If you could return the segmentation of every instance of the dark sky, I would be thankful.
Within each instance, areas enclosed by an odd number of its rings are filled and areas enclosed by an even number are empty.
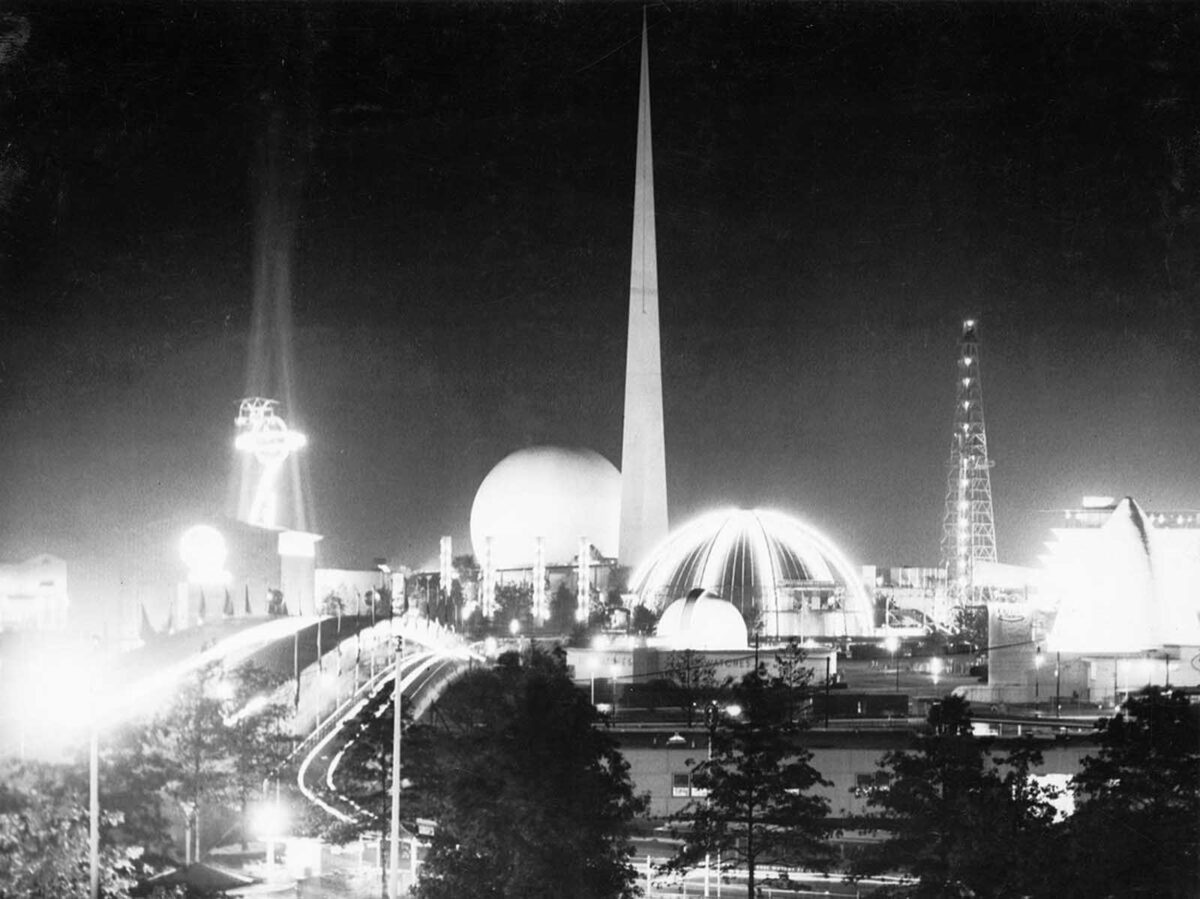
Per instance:
[[[120,533],[186,511],[201,514],[224,508],[235,405],[244,388],[267,122],[282,128],[286,178],[294,192],[295,422],[308,431],[312,498],[327,564],[360,564],[382,554],[413,565],[434,557],[443,532],[465,552],[470,501],[482,476],[509,451],[534,443],[587,444],[619,465],[641,6],[629,4],[122,4],[29,6],[29,40],[0,44],[5,119],[0,359],[0,557],[110,553]],[[776,506],[824,527],[863,563],[937,563],[960,319],[978,315],[1000,559],[1032,564],[1054,518],[1042,511],[1076,504],[1083,493],[1133,494],[1147,507],[1200,507],[1200,126],[1200,11],[1188,4],[676,4],[648,9],[669,494],[673,524],[716,503]]]

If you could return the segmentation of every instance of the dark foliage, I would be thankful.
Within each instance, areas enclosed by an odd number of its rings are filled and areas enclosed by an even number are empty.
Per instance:
[[[707,716],[711,737],[710,757],[695,768],[692,783],[708,795],[689,804],[676,818],[684,844],[669,865],[675,869],[689,869],[719,856],[722,868],[746,868],[748,889],[754,894],[756,870],[761,864],[798,865],[819,868],[828,867],[834,855],[827,840],[829,801],[811,793],[818,785],[829,785],[811,763],[812,753],[796,744],[794,736],[800,727],[789,712],[795,671],[788,671],[788,679],[768,676],[764,665],[747,674],[731,691],[739,710],[735,716],[711,706]]]

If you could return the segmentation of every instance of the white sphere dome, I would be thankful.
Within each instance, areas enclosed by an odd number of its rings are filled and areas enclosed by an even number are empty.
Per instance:
[[[677,650],[740,650],[748,648],[748,632],[744,619],[733,604],[706,590],[695,588],[685,597],[672,602],[663,612],[656,629],[656,635],[669,648]]]
[[[578,555],[580,537],[586,538],[604,556],[616,556],[619,527],[621,480],[619,470],[603,456],[589,449],[541,446],[518,450],[501,461],[486,476],[477,491],[470,515],[471,540],[477,560],[483,565],[490,537],[492,566],[497,569],[526,568],[535,564],[537,538],[542,538],[543,560],[546,565],[569,565]]]

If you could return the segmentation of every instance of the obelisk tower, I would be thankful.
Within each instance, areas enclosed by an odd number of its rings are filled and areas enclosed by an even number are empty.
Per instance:
[[[643,16],[637,148],[624,413],[623,447],[621,464],[622,492],[618,556],[621,564],[633,567],[641,563],[668,532],[661,364],[659,326],[647,37],[646,22]]]

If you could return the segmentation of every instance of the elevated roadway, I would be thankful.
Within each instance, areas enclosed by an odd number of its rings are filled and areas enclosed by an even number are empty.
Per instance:
[[[300,790],[309,800],[340,820],[350,822],[367,814],[354,793],[339,783],[339,766],[345,754],[361,736],[364,723],[383,715],[393,703],[396,678],[395,668],[382,672],[331,717],[330,724],[319,731],[301,749],[297,778]],[[470,666],[470,656],[465,652],[422,649],[402,657],[399,664],[399,675],[404,705],[410,709],[415,720],[422,715],[444,686]]]

